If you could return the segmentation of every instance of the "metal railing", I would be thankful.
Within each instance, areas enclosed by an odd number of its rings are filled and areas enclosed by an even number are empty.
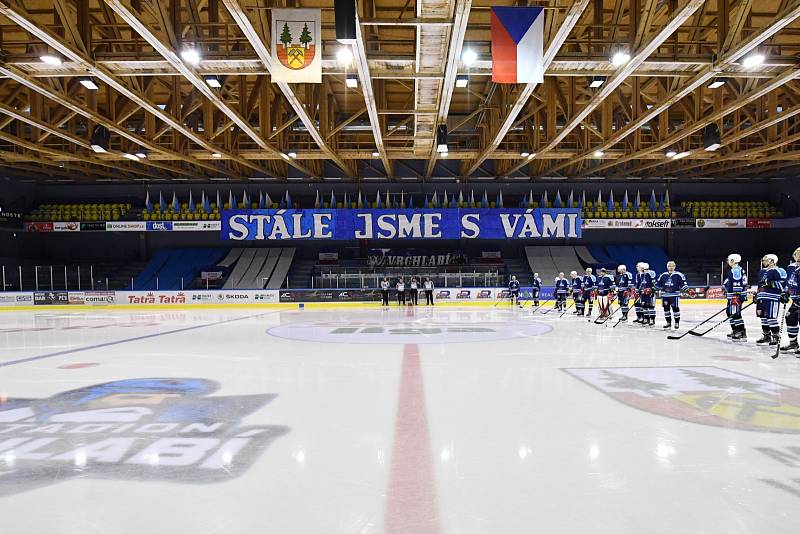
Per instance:
[[[421,285],[425,278],[430,278],[437,287],[494,287],[507,284],[507,276],[496,271],[487,272],[469,271],[462,271],[453,273],[419,274],[404,274],[404,278],[407,284],[414,275]],[[385,275],[392,285],[396,282],[397,274],[371,273],[323,273],[312,277],[312,287],[324,289],[331,288],[378,288]]]

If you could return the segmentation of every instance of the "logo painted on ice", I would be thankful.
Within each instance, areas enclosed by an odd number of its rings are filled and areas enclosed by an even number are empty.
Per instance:
[[[693,423],[743,430],[782,433],[800,433],[800,389],[795,388],[715,367],[686,367],[596,368],[575,368],[563,370],[611,397],[640,410]]]
[[[64,392],[44,399],[13,399],[0,403],[0,497],[30,490],[73,476],[195,483],[227,480],[246,471],[273,440],[287,433],[287,426],[261,425],[241,426],[239,420],[263,407],[277,396],[273,394],[208,397],[220,387],[215,381],[193,378],[147,378],[115,381]]]

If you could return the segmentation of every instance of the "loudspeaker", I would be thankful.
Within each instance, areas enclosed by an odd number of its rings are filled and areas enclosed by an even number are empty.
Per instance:
[[[347,44],[352,44],[356,39],[356,7],[355,0],[334,0],[335,22],[336,38],[340,43]]]

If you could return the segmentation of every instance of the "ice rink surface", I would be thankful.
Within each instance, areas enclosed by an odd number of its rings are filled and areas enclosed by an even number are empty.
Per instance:
[[[576,317],[500,307],[462,308],[177,310],[129,312],[117,310],[0,313],[0,533],[102,533],[469,534],[564,533],[796,533],[800,524],[800,360],[789,354],[772,361],[769,349],[754,345],[760,333],[751,307],[747,312],[749,343],[726,342],[726,324],[705,336],[667,341],[660,313],[657,327],[597,325]],[[683,304],[683,330],[720,308],[717,304]]]

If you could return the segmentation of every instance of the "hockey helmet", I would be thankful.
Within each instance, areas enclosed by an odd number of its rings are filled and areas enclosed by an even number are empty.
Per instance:
[[[570,274],[572,277],[576,277],[577,276],[577,272],[574,270],[570,272]]]
[[[765,260],[773,262],[773,263],[777,265],[778,259],[777,255],[773,254],[765,254],[762,259]]]
[[[617,271],[619,272],[623,272],[627,271],[627,269],[626,265],[622,264],[618,266]]]
[[[642,268],[646,270],[650,268],[649,263],[645,262],[642,262]]]
[[[741,261],[741,257],[739,254],[733,253],[728,256],[727,259],[728,262],[740,263]]]

